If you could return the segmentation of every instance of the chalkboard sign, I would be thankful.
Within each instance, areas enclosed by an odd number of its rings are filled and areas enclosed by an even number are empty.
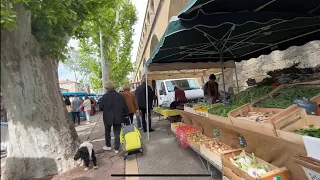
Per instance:
[[[213,134],[216,136],[220,136],[220,131],[215,129],[213,129]]]
[[[246,141],[244,137],[241,135],[238,136],[238,141],[241,147],[243,148],[247,147]]]

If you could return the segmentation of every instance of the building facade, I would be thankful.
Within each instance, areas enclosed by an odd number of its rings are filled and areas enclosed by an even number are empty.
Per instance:
[[[64,91],[65,92],[74,92],[85,91],[81,88],[80,84],[74,81],[72,81],[67,79],[65,80],[60,80],[59,83],[60,89]]]
[[[136,57],[135,66],[136,70],[133,76],[132,83],[133,88],[140,84],[142,76],[144,64],[148,60],[159,41],[165,31],[168,24],[172,16],[176,16],[185,6],[189,0],[148,0],[148,3],[144,19],[143,29],[142,30],[138,50]]]

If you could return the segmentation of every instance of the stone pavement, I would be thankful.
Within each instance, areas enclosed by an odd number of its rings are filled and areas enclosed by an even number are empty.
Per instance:
[[[152,124],[153,122],[153,128],[157,131],[150,133],[150,140],[147,139],[147,134],[145,133],[142,134],[145,149],[145,153],[142,155],[137,155],[138,168],[140,174],[207,174],[205,167],[206,163],[203,159],[199,157],[197,153],[190,148],[182,148],[178,146],[178,142],[176,140],[175,134],[172,133],[170,129],[170,121],[160,121],[157,123],[158,118],[154,118]],[[158,180],[162,179],[171,180],[208,180],[210,177],[140,177],[140,180]],[[217,180],[221,180],[221,174],[217,169],[215,172],[214,179]]]
[[[87,171],[83,171],[84,167],[78,167],[68,172],[62,174],[47,178],[54,180],[91,180],[89,179],[96,180],[121,180],[125,177],[111,177],[111,174],[125,174],[125,162],[121,153],[121,151],[118,155],[114,153],[114,151],[107,152],[102,150],[102,148],[105,144],[103,119],[102,121],[101,113],[97,113],[97,114],[91,117],[91,124],[87,125],[86,126],[85,121],[81,121],[81,125],[76,127],[79,137],[84,142],[88,137],[94,126],[97,121],[99,120],[94,130],[91,135],[89,140],[93,140],[92,142],[97,158],[97,164],[100,168],[96,170],[90,169]],[[113,141],[112,144],[113,146]]]

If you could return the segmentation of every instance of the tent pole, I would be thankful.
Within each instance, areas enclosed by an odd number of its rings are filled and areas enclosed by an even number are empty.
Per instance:
[[[147,126],[147,139],[149,139],[149,109],[148,105],[149,107],[148,100],[148,84],[147,71],[145,74],[146,91],[146,115],[147,117],[145,118]]]
[[[236,81],[237,89],[237,93],[241,92],[240,91],[238,81],[237,70],[236,63],[235,65],[235,71]]]
[[[223,83],[224,97],[224,104],[226,101],[226,94],[225,85],[224,70],[223,54],[223,53],[224,52],[220,52],[220,57],[221,67],[222,73]]]

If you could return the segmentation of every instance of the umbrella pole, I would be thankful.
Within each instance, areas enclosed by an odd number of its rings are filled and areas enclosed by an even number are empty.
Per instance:
[[[221,68],[222,72],[223,84],[224,96],[224,100],[223,98],[225,104],[226,100],[226,94],[225,85],[224,70],[223,54],[223,52],[220,52],[220,56]]]
[[[145,73],[145,77],[146,89],[146,115],[147,117],[145,118],[147,126],[147,139],[149,139],[149,109],[148,105],[149,107],[148,100],[148,84],[147,73]]]
[[[239,94],[240,91],[238,81],[237,70],[236,63],[235,66],[235,73],[236,79],[237,91]]]

